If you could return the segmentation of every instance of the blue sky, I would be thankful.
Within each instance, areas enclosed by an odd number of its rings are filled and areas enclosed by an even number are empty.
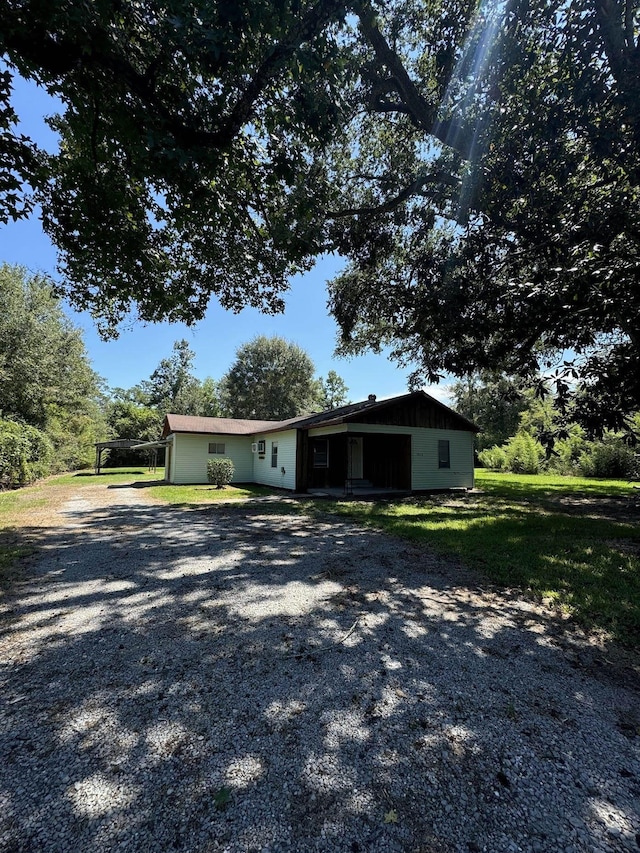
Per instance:
[[[331,368],[342,376],[348,386],[350,399],[354,401],[366,398],[371,392],[383,398],[406,392],[408,370],[401,370],[383,354],[370,354],[349,359],[339,359],[333,356],[338,328],[326,309],[326,281],[340,269],[340,259],[328,257],[320,260],[311,272],[295,278],[287,295],[285,314],[275,317],[263,315],[253,309],[245,309],[238,314],[226,312],[213,300],[205,318],[192,329],[180,324],[135,324],[123,328],[118,340],[105,342],[100,339],[90,317],[68,309],[74,323],[83,329],[86,346],[94,368],[111,387],[129,387],[148,377],[162,358],[170,355],[174,341],[185,338],[195,353],[194,372],[201,379],[208,375],[218,380],[231,364],[237,348],[257,335],[278,335],[296,343],[306,350],[315,364],[318,375],[325,376]],[[42,229],[36,216],[29,220],[0,227],[0,261],[22,265],[31,271],[56,275],[56,252]],[[14,105],[21,120],[20,130],[51,150],[55,147],[56,139],[42,118],[55,110],[55,104],[46,94],[29,83],[18,81],[15,87]],[[442,387],[426,390],[444,400],[446,389]]]

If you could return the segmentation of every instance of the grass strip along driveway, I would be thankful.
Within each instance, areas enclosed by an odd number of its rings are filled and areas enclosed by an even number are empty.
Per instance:
[[[142,467],[120,468],[98,476],[88,471],[74,472],[51,477],[27,487],[0,492],[0,588],[20,576],[22,567],[20,560],[34,552],[35,546],[31,533],[38,528],[47,525],[56,515],[63,504],[80,489],[101,488],[108,486],[116,487],[134,482],[141,485],[153,482],[162,474],[161,469],[154,473]]]
[[[152,473],[137,469],[107,471],[98,477],[84,472],[57,477],[31,488],[0,495],[0,578],[14,576],[16,559],[30,552],[29,537],[19,535],[19,530],[37,522],[80,486],[117,486],[133,482],[155,501],[187,507],[225,500],[247,500],[273,495],[275,501],[264,505],[265,512],[294,513],[334,513],[426,546],[443,555],[453,556],[481,573],[493,583],[522,590],[563,609],[584,628],[606,631],[613,639],[631,647],[640,648],[640,524],[639,493],[624,481],[587,479],[542,475],[510,475],[476,471],[476,492],[463,495],[448,494],[390,502],[310,502],[280,501],[267,489],[257,486],[217,488],[209,486],[170,486],[161,482],[162,470]]]
[[[113,500],[117,500],[119,490],[132,487],[144,489],[145,497],[158,502],[187,507],[222,501],[240,501],[272,495],[271,489],[255,485],[230,486],[220,490],[210,485],[173,486],[163,483],[164,469],[147,470],[145,466],[107,469],[97,475],[90,471],[73,472],[48,478],[28,487],[0,492],[0,589],[23,574],[22,558],[30,556],[37,549],[32,532],[54,520],[62,505],[79,492],[89,495],[94,490],[107,489]]]
[[[479,471],[476,480],[477,493],[460,496],[442,495],[396,502],[337,502],[331,511],[458,558],[470,567],[478,569],[493,583],[526,591],[566,610],[580,626],[590,629],[602,629],[623,644],[640,648],[640,510],[634,500],[637,493],[624,481],[601,481],[567,477],[510,475]]]

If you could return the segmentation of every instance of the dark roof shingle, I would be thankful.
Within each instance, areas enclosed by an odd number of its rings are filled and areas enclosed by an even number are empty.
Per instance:
[[[176,432],[180,433],[187,432],[206,434],[249,435],[261,431],[269,430],[280,425],[284,422],[245,419],[204,417],[173,414],[166,414],[163,436]]]
[[[338,424],[351,419],[361,412],[384,408],[398,401],[412,397],[422,397],[427,399],[438,407],[443,409],[468,426],[469,430],[478,431],[477,426],[436,399],[422,391],[417,391],[383,400],[371,399],[314,414],[300,416],[281,421],[226,418],[213,418],[168,414],[165,419],[162,438],[174,432],[182,433],[186,432],[203,434],[250,435],[262,432],[270,432],[293,428],[307,429],[317,427]]]

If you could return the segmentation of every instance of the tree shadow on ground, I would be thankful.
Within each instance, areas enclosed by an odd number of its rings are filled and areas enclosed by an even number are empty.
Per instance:
[[[99,473],[92,471],[82,471],[72,474],[73,478],[96,477],[104,478],[102,477],[117,476],[121,477],[125,475],[129,476],[142,475],[147,474],[146,470],[138,469],[125,469],[119,468],[114,470],[102,469]],[[138,485],[136,484],[128,484],[131,485]]]
[[[146,480],[121,483],[113,483],[108,485],[106,488],[116,490],[145,489],[151,487],[156,487],[160,485],[164,485],[165,483],[164,479],[156,479],[152,480]],[[142,471],[137,473],[143,473]]]
[[[637,528],[626,522],[612,521],[605,515],[582,515],[555,511],[551,514],[542,506],[527,507],[493,501],[489,504],[472,501],[443,502],[415,502],[397,513],[395,506],[379,503],[342,512],[365,523],[378,526],[408,541],[428,544],[450,554],[461,553],[470,564],[487,573],[504,587],[517,587],[539,596],[552,596],[557,605],[569,607],[577,624],[606,632],[631,649],[640,647],[640,574],[637,569],[637,558],[640,541]]]
[[[639,825],[640,769],[637,696],[590,677],[576,646],[566,647],[561,625],[518,596],[498,592],[426,550],[337,520],[278,514],[256,504],[188,510],[123,504],[96,510],[70,509],[65,528],[47,528],[31,533],[40,550],[31,581],[17,585],[4,609],[0,641],[7,664],[3,677],[0,847],[7,851],[262,851],[431,851],[609,849],[613,831],[628,841]]]
[[[514,478],[510,479],[503,475],[497,475],[497,480],[478,480],[477,493],[485,493],[491,496],[521,500],[526,500],[528,496],[533,500],[546,499],[567,496],[591,498],[597,500],[609,498],[627,500],[633,497],[633,480],[628,481],[629,494],[625,497],[620,495],[620,480],[615,481],[595,478],[583,479],[577,485],[569,479],[568,481],[559,476],[552,483],[545,479],[544,475],[539,478],[535,475],[525,475],[525,479]]]

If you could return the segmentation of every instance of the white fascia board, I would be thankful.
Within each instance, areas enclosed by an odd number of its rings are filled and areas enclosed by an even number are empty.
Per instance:
[[[308,432],[309,437],[319,437],[348,432],[348,425],[344,424],[340,424],[332,427],[333,426],[320,427],[313,429],[309,429]]]

